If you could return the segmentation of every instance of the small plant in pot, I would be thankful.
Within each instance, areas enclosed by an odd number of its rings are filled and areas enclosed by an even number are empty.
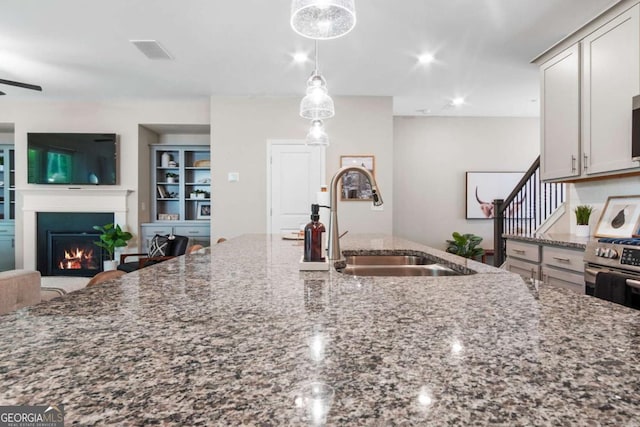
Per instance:
[[[178,174],[170,172],[169,171],[166,175],[167,183],[174,183],[178,181]]]
[[[446,251],[466,258],[474,258],[484,254],[484,249],[477,246],[482,242],[483,238],[479,236],[470,233],[462,234],[456,232],[452,232],[453,240],[447,240],[448,246]]]
[[[580,237],[589,237],[590,235],[589,219],[593,209],[591,206],[585,205],[579,205],[574,210],[576,217],[576,224],[577,222],[576,231],[576,235]]]
[[[198,189],[197,189],[192,192],[191,193],[190,197],[193,198],[204,199],[209,197],[209,193],[206,192],[206,191]]]
[[[109,261],[104,261],[104,270],[107,271],[116,269],[116,262],[114,259],[114,252],[117,247],[123,247],[127,246],[127,241],[133,237],[131,233],[122,230],[120,226],[110,223],[103,226],[93,226],[93,229],[103,233],[99,236],[100,240],[93,243],[107,251],[109,257]]]

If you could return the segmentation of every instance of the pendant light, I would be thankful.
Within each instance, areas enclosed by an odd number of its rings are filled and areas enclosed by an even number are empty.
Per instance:
[[[305,37],[318,40],[326,40],[340,37],[346,34],[352,30],[356,23],[356,17],[354,0],[293,0],[291,8],[291,26],[295,32]]]
[[[300,116],[312,120],[322,120],[330,118],[335,115],[334,103],[331,97],[328,95],[326,81],[322,75],[318,72],[318,43],[316,40],[315,45],[315,68],[307,82],[306,96],[302,100],[300,106]]]
[[[305,141],[307,145],[329,146],[329,139],[327,134],[324,128],[323,120],[313,120],[311,123],[311,127],[306,137]]]

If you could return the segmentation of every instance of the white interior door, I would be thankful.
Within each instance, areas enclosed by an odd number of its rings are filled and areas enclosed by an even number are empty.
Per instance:
[[[324,159],[324,152],[322,147],[306,146],[303,141],[269,141],[267,193],[268,232],[273,234],[295,232],[299,230],[301,224],[307,224],[310,220],[310,212],[311,204],[317,202],[317,193],[323,183]]]

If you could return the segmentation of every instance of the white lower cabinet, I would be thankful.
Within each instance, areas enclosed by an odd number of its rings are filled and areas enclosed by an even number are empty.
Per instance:
[[[572,290],[581,294],[585,294],[584,267],[584,249],[570,248],[544,244],[542,242],[538,244],[513,240],[507,240],[507,258],[505,266],[507,270],[520,275],[525,279],[541,280],[544,285],[554,286]]]
[[[512,259],[508,258],[506,262],[506,267],[508,271],[518,274],[524,278],[522,279],[528,279],[539,280],[541,276],[540,275],[540,265],[538,264],[516,259]]]
[[[520,275],[525,279],[529,279],[540,280],[540,245],[533,243],[527,243],[519,241],[507,240],[506,248],[507,256],[506,266],[507,270]]]
[[[584,265],[584,250],[578,249],[549,246],[542,246],[542,280],[544,284],[569,289],[581,294],[585,294]]]
[[[568,271],[561,270],[544,266],[542,269],[542,278],[543,284],[568,289],[581,294],[585,294],[585,286],[584,275]]]

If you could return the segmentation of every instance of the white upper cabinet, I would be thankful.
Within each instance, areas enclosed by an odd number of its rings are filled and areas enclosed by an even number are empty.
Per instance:
[[[632,97],[640,93],[640,5],[636,5],[589,35],[582,41],[583,51],[582,71],[583,75],[583,111],[582,129],[583,147],[583,174],[595,174],[628,169],[637,167],[639,163],[631,161]]]
[[[576,180],[639,171],[640,164],[631,160],[632,109],[632,98],[640,93],[640,3],[625,10],[621,8],[630,1],[626,1],[610,11],[609,15],[601,16],[571,36],[557,47],[542,55],[546,59],[540,65],[541,87],[541,178],[549,181]]]
[[[546,180],[580,176],[580,48],[577,44],[562,52],[543,64],[540,69],[541,83],[541,177]]]

